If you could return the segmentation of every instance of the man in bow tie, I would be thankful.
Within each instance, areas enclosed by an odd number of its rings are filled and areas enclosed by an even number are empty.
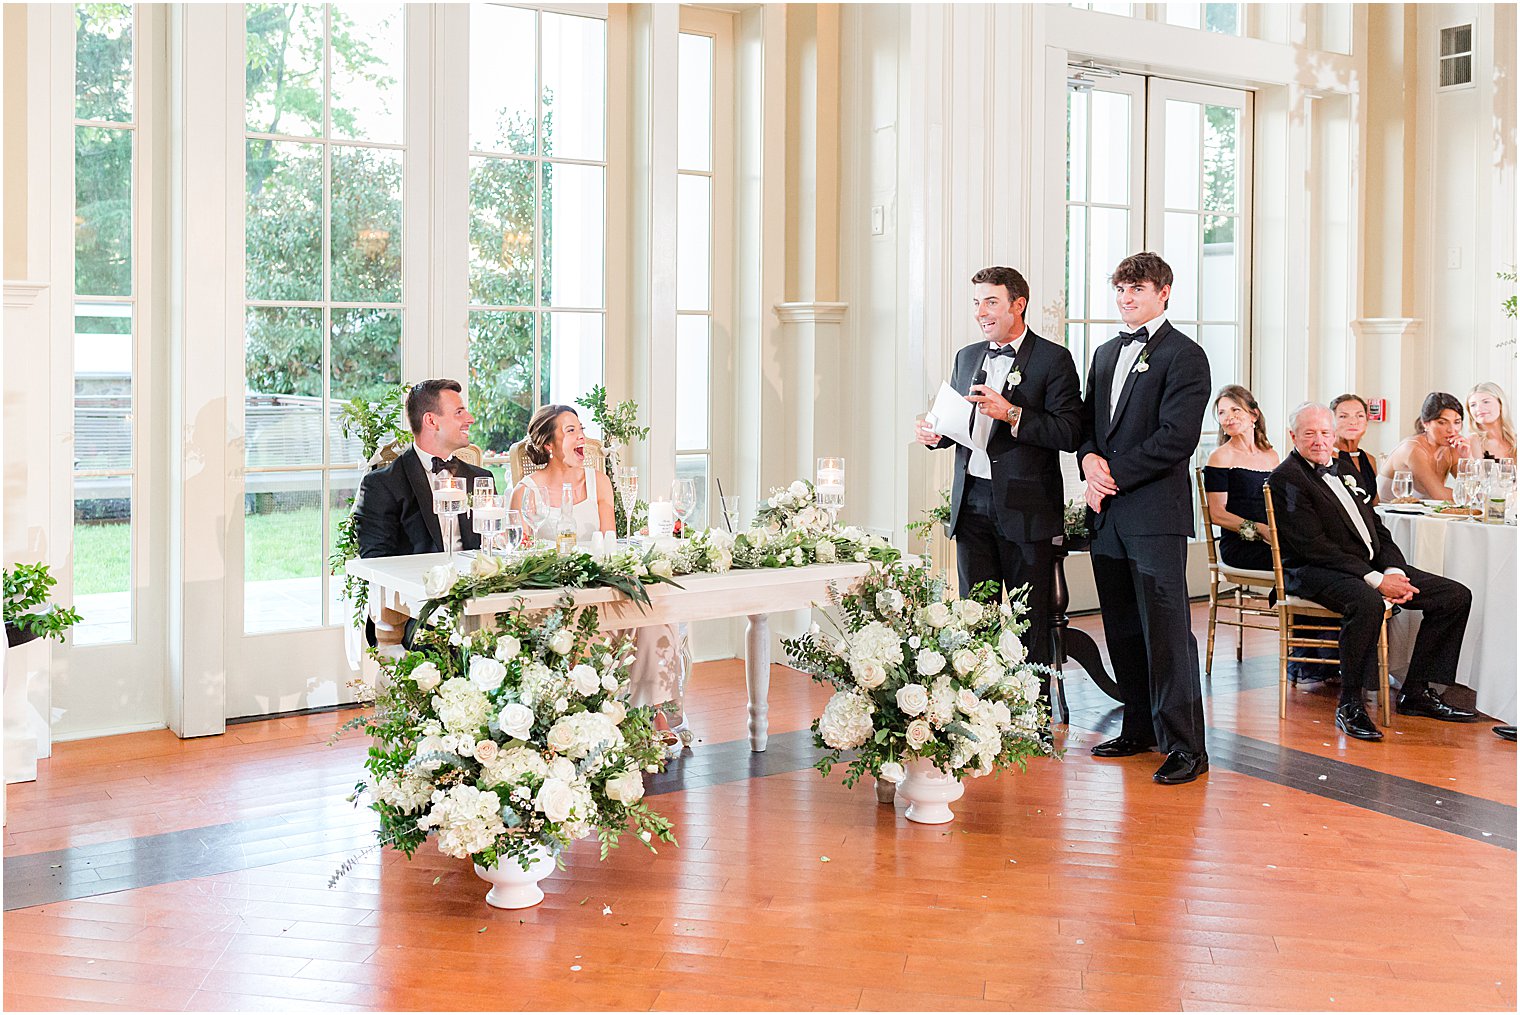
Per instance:
[[[947,535],[955,539],[961,595],[984,581],[998,582],[1006,591],[1028,583],[1029,625],[1023,638],[1031,661],[1051,662],[1050,609],[1054,570],[1053,538],[1063,533],[1062,480],[1058,453],[1075,450],[1080,434],[1080,380],[1068,350],[1031,332],[1025,322],[1030,290],[1021,273],[1007,266],[982,268],[973,277],[973,313],[982,338],[958,351],[951,384],[967,394],[973,448],[958,444]],[[931,450],[953,444],[920,421],[915,438]]]
[[[1209,363],[1202,348],[1167,322],[1167,309],[1174,273],[1160,256],[1146,251],[1123,259],[1110,276],[1124,330],[1093,353],[1083,407],[1083,443],[1078,452],[1094,536],[1091,559],[1107,644],[1124,705],[1121,734],[1092,748],[1097,757],[1119,758],[1159,749],[1167,756],[1152,778],[1167,785],[1191,782],[1208,769],[1196,638],[1192,634],[1186,574],[1187,541],[1193,534],[1193,501],[1189,465],[1198,444],[1211,390]]]
[[[1269,477],[1287,590],[1342,614],[1339,653],[1342,688],[1334,723],[1344,734],[1362,740],[1382,740],[1383,735],[1364,709],[1363,692],[1377,689],[1379,639],[1387,601],[1423,613],[1407,673],[1397,703],[1398,713],[1455,722],[1473,721],[1477,713],[1447,705],[1428,684],[1453,684],[1472,599],[1470,590],[1458,582],[1411,567],[1371,506],[1353,494],[1332,464],[1335,446],[1334,419],[1327,406],[1305,402],[1289,416],[1289,432],[1295,449]]]

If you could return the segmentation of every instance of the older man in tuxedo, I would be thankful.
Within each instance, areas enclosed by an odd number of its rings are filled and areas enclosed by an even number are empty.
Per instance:
[[[1009,590],[1028,583],[1029,624],[1024,640],[1031,660],[1047,664],[1054,658],[1049,624],[1054,568],[1053,539],[1063,531],[1062,483],[1059,452],[1075,450],[1080,434],[1081,400],[1078,373],[1067,349],[1035,334],[1025,322],[1030,290],[1023,276],[1013,268],[993,265],[973,275],[973,311],[982,339],[962,348],[956,356],[952,386],[967,393],[973,447],[956,444],[956,462],[947,534],[956,540],[960,590],[963,596],[981,582],[992,581]],[[953,444],[920,421],[915,438],[931,450]]]
[[[1452,684],[1471,605],[1471,592],[1460,583],[1410,566],[1370,504],[1349,490],[1347,478],[1334,470],[1334,418],[1326,405],[1306,402],[1291,413],[1288,428],[1295,448],[1269,478],[1287,590],[1342,614],[1339,650],[1342,691],[1335,718],[1336,726],[1353,739],[1380,740],[1384,737],[1364,708],[1363,692],[1376,689],[1378,675],[1378,643],[1387,601],[1423,614],[1406,678],[1397,702],[1398,713],[1456,722],[1473,721],[1477,713],[1449,706],[1429,687],[1429,683]]]

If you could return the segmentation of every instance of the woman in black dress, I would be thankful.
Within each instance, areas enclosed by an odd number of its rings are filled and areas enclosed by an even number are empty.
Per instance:
[[[1212,452],[1204,469],[1204,483],[1212,522],[1220,528],[1219,551],[1223,564],[1238,569],[1270,571],[1272,567],[1270,546],[1262,539],[1266,517],[1262,486],[1280,460],[1269,441],[1263,415],[1252,393],[1240,385],[1225,385],[1216,396],[1214,407],[1220,426],[1218,447]]]
[[[1374,456],[1360,447],[1360,442],[1367,430],[1369,412],[1366,401],[1356,394],[1348,393],[1337,397],[1329,404],[1335,419],[1335,454],[1334,467],[1339,475],[1351,478],[1355,484],[1351,492],[1367,503],[1376,505],[1377,500],[1377,464]]]

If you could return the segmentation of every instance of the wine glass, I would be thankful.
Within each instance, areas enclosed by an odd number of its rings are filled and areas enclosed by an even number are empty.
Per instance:
[[[506,517],[506,509],[503,498],[497,496],[493,493],[479,493],[481,483],[491,481],[477,479],[475,483],[476,493],[473,499],[472,514],[472,522],[474,530],[480,537],[480,544],[483,551],[489,552],[495,548],[505,527]]]
[[[508,550],[513,550],[521,547],[523,541],[524,531],[523,513],[519,510],[509,508],[505,508],[504,530]]]
[[[1394,474],[1392,485],[1395,501],[1402,501],[1412,496],[1413,488],[1413,480],[1412,471],[1404,470],[1397,470]]]
[[[638,468],[634,466],[619,466],[616,471],[616,482],[618,495],[621,503],[628,530],[626,534],[631,537],[634,511],[634,506],[636,502],[639,484]]]
[[[458,539],[458,516],[466,510],[466,488],[464,479],[445,472],[433,474],[431,481],[434,510],[439,519],[444,552],[451,553]]]
[[[518,484],[514,498],[518,503],[518,507],[525,530],[524,541],[528,543],[537,538],[538,532],[549,513],[547,498],[531,480],[525,479]]]
[[[844,505],[844,472],[845,464],[843,458],[833,457],[819,457],[817,463],[815,487],[818,505],[830,513],[831,522],[837,523],[837,518]]]
[[[695,479],[691,477],[679,477],[672,481],[671,490],[671,502],[675,513],[682,525],[682,535],[686,534],[686,518],[695,509],[697,502],[697,488]]]

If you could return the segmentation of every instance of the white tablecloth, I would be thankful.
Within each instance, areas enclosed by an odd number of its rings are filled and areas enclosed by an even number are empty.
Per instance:
[[[1415,567],[1459,581],[1473,592],[1473,603],[1457,671],[1457,681],[1477,691],[1477,710],[1513,724],[1517,715],[1517,616],[1516,571],[1517,528],[1379,510],[1379,514],[1408,561]],[[1389,670],[1399,677],[1405,676],[1421,614],[1405,610],[1394,617],[1390,627]]]

